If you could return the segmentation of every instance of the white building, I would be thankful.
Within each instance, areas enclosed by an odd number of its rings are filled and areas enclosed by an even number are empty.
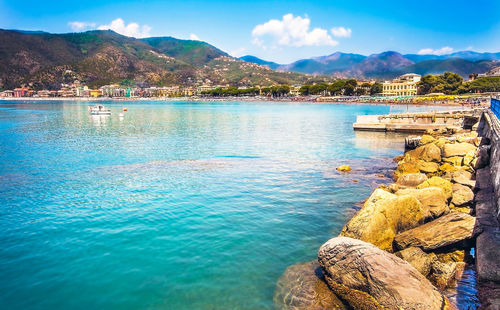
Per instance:
[[[417,95],[417,83],[421,80],[421,76],[413,73],[408,73],[410,74],[405,74],[391,81],[385,81],[383,84],[383,92],[382,92],[384,96],[413,96]]]

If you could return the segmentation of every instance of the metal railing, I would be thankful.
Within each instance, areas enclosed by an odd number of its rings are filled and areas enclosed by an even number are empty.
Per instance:
[[[499,118],[500,120],[500,101],[499,99],[491,98],[491,103],[490,108],[493,113],[494,113],[498,120]]]

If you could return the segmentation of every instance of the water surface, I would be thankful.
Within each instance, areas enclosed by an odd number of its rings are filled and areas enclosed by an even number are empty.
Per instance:
[[[114,113],[110,116],[89,116],[86,103],[70,102],[1,102],[0,107],[0,309],[271,309],[275,281],[289,265],[314,259],[319,246],[338,232],[356,210],[355,204],[366,198],[377,184],[388,182],[393,165],[391,158],[403,152],[403,136],[374,133],[354,133],[351,126],[357,115],[403,111],[407,108],[378,105],[313,105],[309,104],[146,102],[107,103]],[[338,173],[334,168],[341,164],[350,164],[355,170],[349,174]],[[124,105],[129,109],[122,118],[118,115]]]

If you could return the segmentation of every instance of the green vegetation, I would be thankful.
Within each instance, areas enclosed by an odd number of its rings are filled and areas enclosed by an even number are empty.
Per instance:
[[[476,93],[481,92],[496,92],[500,91],[500,77],[482,77],[469,82],[464,82],[462,77],[455,73],[446,72],[441,75],[425,75],[418,84],[418,94],[423,95],[433,93],[456,94],[460,94],[472,92]]]
[[[242,96],[255,95],[259,94],[259,89],[254,87],[252,88],[239,89],[236,87],[231,87],[227,88],[218,88],[211,90],[202,92],[202,95],[206,95],[215,97],[236,96]]]

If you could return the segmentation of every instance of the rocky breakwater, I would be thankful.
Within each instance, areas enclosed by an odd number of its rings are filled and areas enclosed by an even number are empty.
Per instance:
[[[471,261],[470,251],[481,229],[476,220],[474,195],[476,169],[482,160],[478,156],[478,148],[482,142],[475,132],[464,132],[446,136],[435,131],[421,137],[416,148],[395,159],[399,163],[394,175],[395,183],[377,188],[365,202],[363,206],[343,228],[339,236],[331,239],[321,246],[318,253],[319,268],[314,269],[300,265],[290,267],[281,278],[275,294],[275,300],[281,309],[455,309],[454,305],[443,294],[445,289],[455,286],[467,263]],[[325,284],[336,298],[325,296]],[[324,300],[328,300],[328,306],[323,308]],[[314,279],[307,282],[301,279]]]

